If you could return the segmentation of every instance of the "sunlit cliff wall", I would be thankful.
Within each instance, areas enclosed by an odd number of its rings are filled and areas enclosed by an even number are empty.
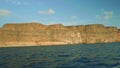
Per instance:
[[[37,23],[25,23],[21,24],[6,24],[1,28],[0,29],[0,45],[20,45],[18,44],[23,45],[44,45],[61,44],[71,44],[88,43],[99,43],[116,42],[120,42],[120,29],[118,29],[115,27],[111,27],[107,26],[107,27],[101,24],[84,25],[72,26],[65,26],[61,24],[45,25]]]

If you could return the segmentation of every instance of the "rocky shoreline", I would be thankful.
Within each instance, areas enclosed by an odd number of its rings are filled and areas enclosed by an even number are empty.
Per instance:
[[[109,26],[105,26],[101,24],[82,25],[72,26],[65,26],[61,24],[45,25],[38,23],[23,23],[19,24],[6,24],[1,28],[0,29],[0,47],[8,47],[25,46],[41,46],[56,45],[73,44],[82,44],[101,43],[116,42],[120,42],[120,29],[116,28],[118,27]]]

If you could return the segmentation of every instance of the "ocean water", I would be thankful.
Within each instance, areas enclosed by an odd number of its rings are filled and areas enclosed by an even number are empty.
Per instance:
[[[37,47],[39,46],[33,47],[23,47],[5,48],[0,48],[0,68],[120,68],[120,43],[108,43],[104,44],[88,44],[72,45],[54,46],[43,46]]]

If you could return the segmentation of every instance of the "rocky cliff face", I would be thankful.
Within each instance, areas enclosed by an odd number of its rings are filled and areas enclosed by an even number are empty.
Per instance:
[[[85,25],[71,26],[65,26],[61,24],[47,25],[45,25],[37,23],[24,23],[22,24],[6,24],[1,28],[0,29],[0,46],[3,46],[18,45],[22,46],[27,45],[48,45],[65,44],[72,44],[89,43],[98,43],[115,42],[120,42],[120,29],[118,29],[115,27],[105,27],[104,25],[100,24]]]

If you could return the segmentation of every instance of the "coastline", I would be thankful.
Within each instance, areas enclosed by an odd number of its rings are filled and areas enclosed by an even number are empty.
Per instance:
[[[108,42],[94,43],[72,43],[74,44],[70,43],[61,43],[61,44],[57,42],[57,45],[56,42],[54,42],[50,44],[49,45],[50,41],[49,43],[47,42],[39,44],[41,43],[38,44],[34,43],[29,43],[21,42],[17,43],[19,42],[15,43],[16,42],[13,43],[12,41],[12,45],[10,41],[10,43],[4,44],[1,45],[0,43],[0,48],[7,48],[11,47],[9,48],[14,47],[31,47],[32,45],[32,47],[36,46],[34,47],[39,46],[58,46],[71,45],[77,45],[88,44],[86,45],[93,44],[102,44],[115,43],[120,43],[118,42]]]

